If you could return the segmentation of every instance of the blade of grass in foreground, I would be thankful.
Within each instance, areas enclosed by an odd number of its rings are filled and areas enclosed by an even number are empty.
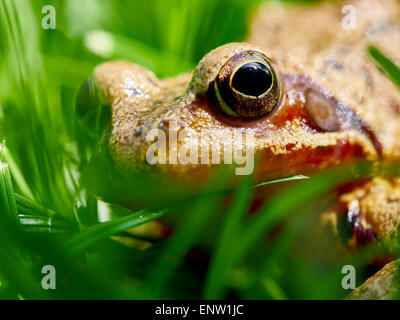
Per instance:
[[[266,232],[271,229],[274,225],[288,214],[294,210],[300,205],[325,194],[335,186],[348,180],[351,178],[348,167],[344,167],[322,173],[312,179],[301,184],[287,189],[271,200],[255,214],[254,218],[250,221],[240,246],[236,257],[238,261],[243,258],[254,243]],[[362,176],[371,172],[371,165],[367,163],[360,163],[351,172],[351,176],[357,172],[356,176]]]
[[[74,254],[78,253],[92,245],[96,242],[104,238],[111,236],[127,229],[135,227],[165,216],[167,212],[166,210],[153,213],[145,209],[115,220],[102,223],[92,226],[80,232],[74,236],[65,243],[66,254]]]
[[[277,183],[293,181],[300,180],[309,179],[309,177],[308,176],[300,175],[294,175],[296,176],[291,176],[273,180],[266,181],[261,183],[259,183],[253,186],[253,188],[257,188],[263,186],[272,184]]]
[[[14,194],[18,211],[19,214],[38,215],[46,216],[49,217],[54,216],[55,212],[40,205],[18,194]]]
[[[33,199],[34,198],[32,193],[27,183],[26,182],[24,177],[17,165],[10,152],[4,143],[0,148],[2,156],[4,157],[5,162],[9,165],[11,173],[12,176],[16,185],[23,193],[24,194],[31,199]]]
[[[1,207],[2,209],[0,214],[6,214],[12,219],[16,220],[17,218],[18,212],[12,185],[10,172],[7,164],[2,162],[0,164],[0,181],[1,195],[0,199],[1,203]]]
[[[45,293],[37,285],[37,281],[33,277],[27,267],[25,262],[22,257],[25,256],[22,249],[15,242],[18,232],[16,228],[17,208],[9,169],[7,163],[0,163],[0,203],[1,207],[0,214],[0,268],[1,274],[17,288],[23,298],[42,298],[46,297]]]
[[[304,182],[300,185],[288,188],[272,199],[253,216],[246,226],[242,227],[242,236],[237,248],[231,249],[230,253],[232,257],[229,266],[230,270],[226,269],[226,272],[229,272],[239,264],[240,264],[257,241],[260,241],[263,235],[267,234],[269,230],[299,206],[325,194],[335,186],[348,180],[354,178],[353,175],[357,177],[364,176],[371,172],[371,165],[367,163],[362,163],[351,170],[352,175],[350,176],[348,167],[339,168],[335,170],[328,171],[320,174],[309,181]]]
[[[400,87],[400,71],[399,67],[395,64],[388,58],[377,48],[373,46],[369,46],[368,50],[370,54],[374,59],[378,65],[378,66],[396,85]]]
[[[229,276],[231,258],[232,258],[230,249],[237,246],[240,240],[240,229],[242,220],[249,206],[252,193],[251,190],[251,180],[252,176],[248,176],[237,189],[234,199],[225,217],[225,223],[221,232],[220,238],[215,250],[214,251],[211,264],[208,270],[205,287],[204,298],[207,299],[217,299],[223,296],[224,283],[226,282]]]
[[[145,209],[125,217],[111,221],[92,226],[77,234],[66,243],[67,250],[71,255],[82,251],[96,242],[130,228],[138,226],[163,217],[168,213],[166,210],[155,213],[149,213],[149,209]],[[299,175],[285,178],[267,181],[253,186],[255,188],[274,183],[292,181],[304,179],[308,179],[308,177]],[[218,192],[203,193],[203,196],[217,195],[221,194]],[[228,194],[234,191],[226,189],[222,194]],[[194,200],[191,197],[190,202]]]
[[[213,259],[210,266],[205,286],[204,299],[218,299],[223,297],[224,286],[232,266],[232,259],[231,248],[240,246],[241,239],[243,218],[248,208],[251,195],[251,189],[253,189],[267,185],[298,180],[309,179],[309,177],[302,175],[298,175],[267,181],[251,186],[249,184],[252,179],[244,180],[241,186],[236,190],[236,194],[233,202],[227,214],[219,242],[215,250]]]
[[[183,221],[179,226],[175,235],[169,239],[164,252],[158,262],[150,270],[148,274],[149,291],[148,296],[152,298],[161,298],[165,292],[165,289],[169,280],[182,260],[184,255],[196,242],[199,237],[206,232],[206,229],[211,217],[215,215],[218,207],[217,202],[219,198],[217,195],[202,195],[197,198],[191,209],[189,209]]]

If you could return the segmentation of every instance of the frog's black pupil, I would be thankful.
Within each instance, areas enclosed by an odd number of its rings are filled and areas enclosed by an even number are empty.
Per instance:
[[[260,63],[256,62],[249,62],[240,67],[236,72],[233,77],[232,82],[232,87],[239,92],[246,95],[253,96],[258,96],[264,93],[271,87],[272,81],[272,76],[268,68],[264,65]]]

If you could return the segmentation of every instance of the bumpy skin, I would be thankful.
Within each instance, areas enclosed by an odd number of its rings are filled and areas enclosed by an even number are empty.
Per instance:
[[[371,277],[360,286],[351,292],[346,298],[350,300],[388,300],[399,299],[399,286],[398,282],[400,269],[399,268],[400,260],[396,260],[388,264],[373,276]]]
[[[400,6],[396,0],[323,3],[312,5],[285,5],[273,4],[260,8],[253,20],[248,41],[253,44],[239,43],[229,44],[216,49],[205,56],[193,72],[169,79],[159,80],[150,72],[137,65],[125,62],[111,62],[98,66],[94,73],[95,80],[105,95],[112,109],[112,128],[108,143],[116,165],[126,169],[138,169],[159,170],[182,180],[198,181],[214,169],[215,165],[195,164],[158,165],[150,166],[146,160],[146,152],[153,141],[146,141],[146,134],[153,128],[168,129],[169,121],[177,121],[178,130],[185,129],[188,134],[185,141],[187,145],[195,144],[200,134],[209,138],[201,141],[208,146],[212,140],[222,160],[223,143],[238,143],[237,137],[243,133],[253,133],[255,141],[241,143],[243,147],[253,147],[260,160],[256,175],[259,181],[294,174],[304,174],[354,158],[377,159],[381,157],[397,159],[400,155],[400,93],[391,81],[376,68],[366,50],[368,45],[375,44],[394,59],[398,58],[400,34],[399,24]],[[256,50],[269,56],[282,85],[283,91],[282,101],[269,115],[253,120],[233,119],[225,114],[210,96],[213,84],[222,66],[234,55],[245,50]],[[391,223],[383,228],[370,221],[379,221],[382,216],[380,210],[366,212],[361,219],[365,227],[372,227],[374,232],[380,236],[389,234],[396,228],[399,221],[399,197],[385,186],[381,186],[392,196],[381,196],[383,202],[390,201]],[[355,30],[344,30],[341,24],[344,16],[341,11],[346,4],[354,7],[356,20]],[[312,117],[309,112],[320,108],[321,104],[336,111],[333,123],[322,120],[321,126],[318,113]],[[375,202],[375,198],[369,195],[359,202]]]
[[[367,47],[372,44],[378,47],[395,61],[400,62],[400,3],[395,0],[357,0],[301,5],[268,4],[261,7],[255,14],[246,43],[231,43],[213,50],[202,59],[194,71],[174,78],[161,80],[140,66],[126,62],[110,62],[98,66],[94,73],[95,82],[112,109],[111,131],[107,135],[109,149],[116,166],[128,170],[156,170],[189,183],[199,182],[218,166],[201,164],[150,165],[146,160],[146,152],[153,142],[146,141],[146,134],[153,128],[168,129],[169,121],[177,121],[178,128],[188,131],[185,144],[195,144],[199,135],[209,137],[204,143],[217,145],[222,159],[222,146],[227,142],[238,143],[237,135],[251,132],[255,137],[254,141],[241,143],[243,148],[251,145],[260,161],[255,173],[258,181],[295,174],[308,174],[320,169],[354,159],[366,159],[372,161],[381,159],[398,160],[400,156],[400,92],[390,80],[377,69],[367,52]],[[253,50],[263,53],[268,57],[281,82],[282,100],[269,115],[254,119],[233,118],[224,113],[213,98],[212,92],[216,78],[223,65],[233,56],[246,50]],[[351,211],[354,237],[361,237],[360,244],[367,238],[382,238],[394,232],[400,221],[400,188],[397,179],[376,178],[342,193],[339,206],[329,213],[333,220]],[[351,4],[356,16],[355,29],[346,30],[341,26],[344,15],[341,8]],[[331,113],[327,120],[325,110]]]
[[[324,165],[341,160],[349,154],[372,158],[377,157],[377,150],[356,123],[343,123],[340,132],[324,132],[308,121],[307,115],[300,114],[306,102],[305,87],[318,86],[312,90],[332,97],[339,103],[350,107],[366,123],[377,138],[377,148],[384,157],[398,157],[400,153],[400,140],[399,92],[387,78],[378,71],[366,52],[367,45],[373,42],[395,59],[398,54],[395,47],[399,45],[400,33],[398,23],[399,7],[396,1],[354,1],[357,20],[355,30],[344,30],[340,24],[343,17],[340,10],[344,4],[325,3],[318,5],[281,7],[277,5],[262,8],[255,18],[248,41],[257,45],[243,44],[230,44],[219,48],[206,55],[192,74],[183,75],[173,79],[159,80],[151,73],[134,64],[123,62],[110,62],[95,68],[95,79],[105,91],[113,110],[113,125],[110,146],[117,162],[133,166],[144,160],[143,153],[146,149],[145,136],[150,128],[161,127],[167,120],[177,120],[180,126],[204,133],[208,131],[220,142],[224,137],[215,136],[218,129],[226,128],[239,132],[253,130],[256,135],[255,149],[268,155],[268,166],[263,171],[277,176],[303,171],[305,166]],[[206,93],[224,63],[238,51],[251,49],[263,52],[272,59],[274,68],[280,75],[285,88],[283,101],[275,114],[252,121],[233,121],[225,117],[208,98]],[[187,165],[169,166],[168,171],[173,170],[179,174],[194,169]],[[274,159],[291,161],[280,168]],[[351,122],[353,117],[349,115],[341,122]],[[314,159],[317,150],[325,156]],[[343,144],[352,145],[344,151]],[[307,150],[307,157],[302,151]]]
[[[375,45],[393,58],[395,62],[399,62],[400,54],[400,2],[393,0],[378,1],[368,0],[366,1],[343,1],[304,6],[296,5],[282,7],[278,4],[263,8],[256,14],[248,40],[266,48],[267,55],[274,57],[284,72],[308,75],[317,83],[331,92],[337,100],[351,107],[369,126],[381,146],[381,155],[383,159],[398,159],[400,154],[400,119],[399,110],[400,92],[388,78],[379,72],[366,50],[369,45]],[[400,201],[398,179],[389,181],[377,178],[340,196],[340,211],[353,214],[353,234],[352,245],[362,244],[375,237],[382,238],[394,232],[399,224]],[[345,16],[341,10],[347,5],[352,5],[356,19],[354,30],[344,30],[341,25]]]
[[[356,1],[324,2],[320,4],[303,6],[299,5],[286,6],[274,5],[264,8],[258,12],[252,25],[248,41],[264,47],[268,55],[274,58],[283,73],[306,75],[331,92],[337,100],[348,105],[370,125],[382,146],[382,152],[384,157],[398,157],[400,153],[400,125],[399,107],[400,95],[399,91],[387,78],[379,72],[367,52],[368,45],[374,44],[398,62],[400,55],[400,6],[397,0],[374,1],[368,0]],[[345,30],[342,26],[342,21],[345,16],[342,12],[342,8],[350,4],[354,9],[356,20],[355,29]]]

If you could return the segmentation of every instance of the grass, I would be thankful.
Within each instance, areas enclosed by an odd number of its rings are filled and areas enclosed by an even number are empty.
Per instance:
[[[308,179],[302,176],[289,177],[254,185],[250,176],[235,190],[229,188],[229,172],[223,172],[201,192],[195,194],[180,192],[161,196],[167,185],[144,175],[135,180],[137,199],[158,200],[151,206],[135,212],[102,202],[88,190],[94,190],[86,183],[84,172],[98,148],[97,137],[90,136],[77,121],[74,105],[78,89],[97,64],[112,59],[128,59],[149,68],[162,78],[191,69],[205,53],[223,43],[242,40],[246,33],[247,21],[259,1],[165,0],[116,2],[101,0],[70,1],[64,0],[1,0],[0,6],[0,134],[4,142],[1,147],[0,186],[0,299],[83,299],[204,298],[208,299],[232,297],[266,299],[299,298],[342,298],[347,294],[340,287],[338,267],[350,262],[361,266],[373,251],[364,252],[354,258],[342,257],[333,262],[302,254],[312,249],[310,243],[301,241],[309,231],[305,222],[310,214],[326,204],[317,200],[338,184],[352,178],[348,168],[342,168]],[[131,227],[149,228],[161,217],[177,224],[173,236],[164,241],[126,232]],[[291,187],[273,197],[252,216],[246,215],[255,189],[278,183],[284,183]],[[400,84],[399,69],[375,47],[369,51],[380,67],[395,83]],[[47,291],[40,287],[42,265],[53,264],[57,271],[57,291]],[[47,4],[55,5],[57,12],[57,29],[44,31],[41,26],[41,8]],[[116,235],[137,243],[155,243],[145,249],[126,246],[109,238]],[[100,168],[93,171],[89,176],[104,174],[91,184],[105,183],[108,172]],[[370,167],[360,166],[350,171],[359,176],[370,174]],[[397,253],[394,243],[378,249]],[[93,46],[93,36],[102,39],[103,47]],[[111,214],[111,221],[100,223],[99,217]]]
[[[369,46],[368,50],[370,54],[376,62],[381,71],[387,75],[396,85],[400,87],[400,69],[396,65],[377,48],[373,46]]]

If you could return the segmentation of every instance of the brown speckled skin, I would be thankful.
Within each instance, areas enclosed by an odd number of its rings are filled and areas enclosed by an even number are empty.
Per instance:
[[[366,49],[371,44],[375,45],[397,62],[400,58],[400,3],[396,0],[386,0],[382,1],[366,0],[356,1],[324,2],[320,4],[303,6],[295,5],[283,7],[277,4],[264,8],[257,13],[252,24],[248,41],[261,46],[265,49],[267,55],[273,57],[282,72],[293,74],[303,74],[307,75],[320,85],[332,92],[337,100],[348,105],[368,123],[376,134],[383,147],[383,156],[400,156],[400,142],[398,138],[400,133],[400,117],[398,107],[400,99],[400,92],[390,80],[378,71]],[[349,4],[354,6],[356,14],[356,28],[352,30],[344,30],[341,26],[341,22],[344,16],[341,12],[343,6]]]
[[[216,133],[218,129],[228,128],[233,131],[253,130],[258,138],[254,146],[257,153],[267,152],[269,168],[262,170],[265,174],[260,179],[267,178],[271,175],[280,176],[304,171],[302,166],[311,167],[313,151],[333,153],[331,147],[340,144],[356,145],[358,155],[370,158],[377,157],[375,148],[364,135],[350,128],[340,132],[320,132],[302,124],[304,117],[294,117],[285,123],[271,124],[271,117],[234,123],[220,112],[216,118],[219,109],[207,100],[206,92],[223,64],[236,53],[246,49],[259,50],[272,59],[275,70],[281,75],[305,75],[311,82],[316,83],[339,102],[348,106],[371,127],[382,147],[383,156],[397,158],[400,154],[400,130],[398,109],[400,94],[391,82],[379,72],[367,54],[366,48],[369,43],[375,43],[392,57],[397,58],[396,46],[399,46],[399,25],[395,23],[399,15],[399,6],[393,1],[381,1],[381,11],[371,4],[378,1],[353,1],[357,11],[356,30],[343,30],[340,25],[343,15],[340,11],[344,3],[334,4],[326,3],[308,6],[288,6],[272,5],[261,8],[254,19],[248,41],[255,44],[231,44],[218,48],[204,57],[192,74],[185,74],[173,79],[159,80],[151,73],[134,64],[123,62],[110,62],[96,68],[95,76],[101,87],[105,89],[113,109],[113,126],[110,145],[117,162],[132,166],[136,166],[143,161],[146,148],[145,135],[150,128],[160,127],[166,120],[176,120],[184,127],[204,133],[208,132],[219,140],[223,140]],[[287,115],[290,108],[300,109],[304,103],[304,92],[295,89],[295,81],[288,80],[282,104],[278,109]],[[188,166],[170,166],[166,171],[186,175],[195,168]],[[275,165],[270,166],[274,156],[280,160],[288,159],[289,163],[278,171]],[[301,154],[299,163],[294,163],[291,155],[306,148],[311,161]],[[342,160],[338,158],[324,159],[318,165],[324,166]]]
[[[383,269],[382,269],[349,294],[345,299],[352,300],[390,300],[399,299],[399,281],[398,283],[400,269],[399,267],[400,263],[400,259],[387,264]]]
[[[214,165],[149,165],[145,158],[146,151],[151,142],[146,142],[146,133],[153,128],[166,128],[170,120],[176,120],[179,127],[188,131],[186,143],[190,144],[193,138],[192,133],[206,135],[218,146],[235,139],[230,133],[238,134],[252,132],[256,138],[253,145],[256,156],[261,157],[256,173],[258,181],[295,174],[304,174],[352,159],[367,159],[373,161],[381,158],[398,160],[400,156],[400,92],[390,80],[379,71],[367,52],[368,45],[372,44],[378,47],[396,62],[400,64],[400,2],[395,0],[356,0],[351,1],[324,2],[311,5],[282,5],[278,3],[263,5],[253,17],[246,43],[231,43],[213,50],[203,58],[193,72],[162,80],[158,79],[150,72],[135,64],[124,62],[108,62],[97,67],[94,72],[95,81],[104,92],[112,108],[112,127],[108,143],[115,165],[126,170],[155,170],[190,183],[197,182],[215,169]],[[283,90],[282,102],[268,115],[257,119],[235,119],[223,113],[210,97],[210,89],[224,63],[234,55],[245,50],[257,50],[270,58],[273,67],[280,79]],[[380,178],[376,178],[359,187],[342,194],[340,200],[346,210],[356,203],[363,227],[371,230],[379,238],[389,235],[397,228],[400,220],[400,189],[397,178],[390,181]],[[319,125],[318,120],[309,116],[319,98],[338,109],[338,121]],[[344,30],[340,24],[345,14],[341,12],[343,5],[353,5],[356,11],[356,29]],[[342,213],[335,211],[335,218]]]
[[[294,174],[308,174],[313,171],[354,158],[377,159],[381,157],[398,159],[400,155],[400,92],[388,78],[379,72],[366,50],[369,44],[376,45],[396,61],[400,58],[400,6],[397,0],[374,1],[365,0],[328,3],[323,2],[315,5],[290,5],[270,4],[261,7],[254,16],[247,43],[231,43],[213,50],[203,58],[193,72],[162,80],[158,79],[150,72],[135,64],[120,61],[106,63],[97,67],[94,73],[96,82],[104,92],[112,108],[112,128],[108,144],[116,165],[126,170],[158,170],[166,174],[189,182],[203,180],[216,166],[203,164],[149,165],[144,157],[151,142],[146,142],[146,135],[151,128],[167,129],[168,121],[176,120],[179,128],[187,130],[186,144],[193,144],[198,133],[208,137],[207,144],[211,141],[222,150],[223,142],[237,142],[234,134],[251,133],[256,137],[252,146],[260,160],[255,176],[259,181]],[[283,93],[281,102],[269,115],[256,119],[234,119],[222,112],[210,97],[210,88],[224,63],[234,55],[245,50],[256,50],[268,56],[281,82]],[[340,121],[319,126],[307,110],[317,107],[315,96],[339,110]],[[372,225],[376,234],[385,235],[391,233],[399,222],[399,197],[395,196],[390,207],[393,223],[383,229],[365,221],[365,225]],[[342,6],[352,4],[356,11],[356,30],[344,30],[340,24],[344,16],[341,12]],[[368,217],[369,222],[381,219]],[[369,211],[366,216],[375,215]]]

